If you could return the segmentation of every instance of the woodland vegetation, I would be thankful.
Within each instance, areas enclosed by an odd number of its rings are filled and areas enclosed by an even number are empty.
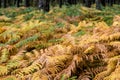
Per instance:
[[[20,7],[18,8],[14,7],[0,8],[0,80],[120,80],[120,5],[107,6],[102,9],[104,10],[97,10],[94,4],[93,4],[90,9],[79,4],[75,5],[67,6],[63,5],[61,9],[57,6],[53,7],[50,11],[46,13],[34,7]]]

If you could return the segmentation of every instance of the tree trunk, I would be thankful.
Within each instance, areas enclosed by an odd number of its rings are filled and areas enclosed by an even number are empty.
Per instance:
[[[25,0],[25,7],[29,7],[30,5],[30,0]]]
[[[6,8],[7,6],[7,0],[3,0],[3,7]]]
[[[62,0],[59,0],[59,7],[62,8],[62,4],[63,4]]]
[[[0,0],[0,8],[2,5],[1,6],[2,2],[1,0]]]
[[[20,0],[17,0],[17,7],[20,7]]]

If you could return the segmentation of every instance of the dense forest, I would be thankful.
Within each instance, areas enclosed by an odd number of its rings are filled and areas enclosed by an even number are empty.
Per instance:
[[[0,80],[120,80],[120,0],[0,0]]]
[[[54,5],[59,4],[60,9],[61,8],[63,4],[64,5],[68,5],[71,6],[69,5],[83,4],[87,7],[91,7],[92,4],[96,3],[96,7],[97,9],[101,9],[101,5],[105,7],[107,3],[109,6],[113,6],[113,4],[120,4],[120,0],[0,0],[0,7],[4,7],[4,8],[12,6],[17,6],[18,7],[22,6],[31,7],[29,6],[39,7],[39,8],[44,10],[45,11],[49,11],[50,7],[50,5],[56,6]]]

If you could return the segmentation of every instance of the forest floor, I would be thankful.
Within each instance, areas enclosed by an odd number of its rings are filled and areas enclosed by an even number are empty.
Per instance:
[[[62,8],[54,7],[47,13],[32,7],[28,8],[23,7],[17,8],[12,8],[0,9],[0,80],[27,80],[25,79],[32,80],[91,80],[89,79],[96,80],[120,80],[120,10],[120,6],[116,5],[112,7],[106,7],[101,11],[95,9],[93,4],[93,8],[88,8],[78,5],[74,6],[63,6]]]

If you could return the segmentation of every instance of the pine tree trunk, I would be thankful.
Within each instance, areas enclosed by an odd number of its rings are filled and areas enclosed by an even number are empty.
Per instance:
[[[17,7],[20,7],[20,0],[17,0]]]
[[[62,4],[63,4],[62,0],[59,0],[59,7],[62,8]]]
[[[6,8],[7,6],[7,0],[3,0],[3,7]]]
[[[25,7],[29,7],[30,5],[30,0],[25,0]]]
[[[2,2],[1,0],[0,0],[0,8],[2,5],[1,6]]]

